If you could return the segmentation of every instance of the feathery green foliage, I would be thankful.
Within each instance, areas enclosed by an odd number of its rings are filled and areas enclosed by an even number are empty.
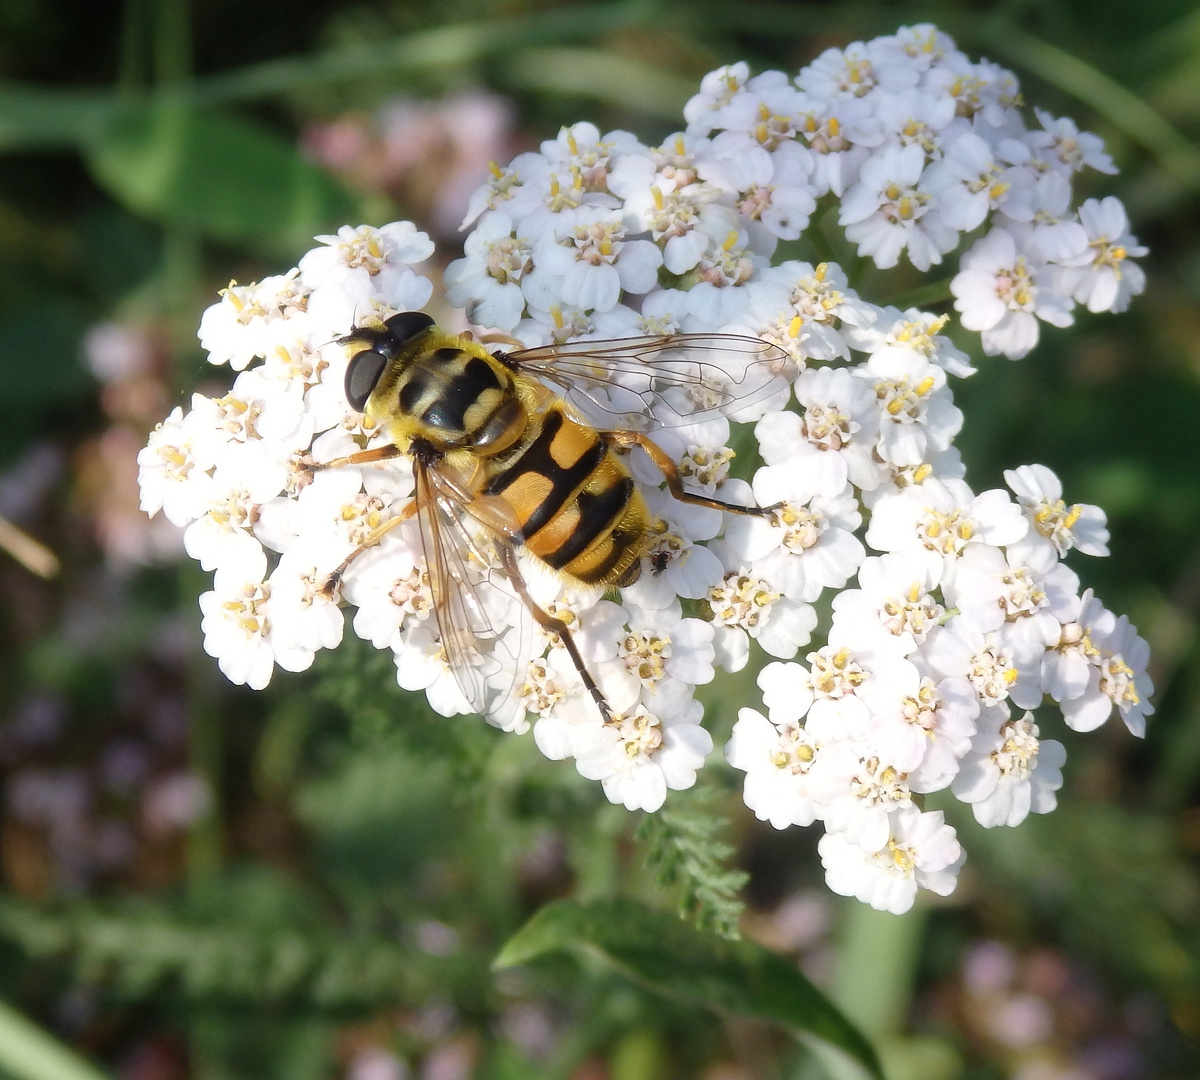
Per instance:
[[[748,874],[727,865],[736,849],[722,838],[729,828],[729,821],[719,813],[717,792],[707,786],[674,794],[666,806],[656,814],[644,814],[635,836],[644,844],[646,864],[654,870],[659,884],[678,888],[678,911],[681,918],[689,919],[699,928],[736,941],[740,936],[738,921],[745,906],[738,895],[748,879]]]

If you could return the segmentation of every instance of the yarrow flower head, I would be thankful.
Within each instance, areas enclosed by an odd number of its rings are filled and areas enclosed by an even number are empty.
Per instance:
[[[1013,73],[969,58],[927,24],[824,53],[794,77],[733,63],[706,75],[675,133],[653,148],[628,133],[577,123],[505,166],[494,163],[469,204],[463,253],[443,273],[445,298],[497,342],[495,361],[448,337],[399,390],[386,415],[371,400],[388,358],[347,344],[402,324],[409,340],[428,326],[430,239],[411,222],[339,228],[284,274],[225,289],[201,320],[200,339],[213,364],[231,368],[229,388],[172,411],[140,454],[142,506],[182,528],[187,552],[215,576],[200,602],[205,648],[232,681],[260,689],[353,633],[394,655],[397,682],[445,716],[475,712],[597,781],[610,801],[648,812],[693,783],[714,748],[695,689],[746,667],[757,669],[762,708],[742,707],[724,755],[743,774],[746,806],[778,829],[822,823],[821,858],[830,888],[890,912],[908,909],[920,889],[949,893],[965,854],[942,814],[923,811],[921,796],[946,789],[991,828],[1053,810],[1065,759],[1049,705],[1076,731],[1093,730],[1115,713],[1136,736],[1153,710],[1146,642],[1082,586],[1063,556],[1108,554],[1108,531],[1100,508],[1070,501],[1063,482],[1042,464],[1006,471],[1007,489],[973,490],[954,442],[965,421],[953,385],[976,370],[945,332],[951,313],[877,306],[833,262],[775,258],[780,240],[804,243],[814,215],[825,214],[876,267],[953,265],[953,307],[984,353],[1019,358],[1034,348],[1043,322],[1065,327],[1080,310],[1121,312],[1145,285],[1125,208],[1112,196],[1071,204],[1080,171],[1114,171],[1099,139],[1064,119],[1024,114]],[[626,558],[607,593],[568,568]]]

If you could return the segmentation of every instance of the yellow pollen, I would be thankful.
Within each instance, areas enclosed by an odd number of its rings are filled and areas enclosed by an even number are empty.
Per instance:
[[[793,338],[799,338],[803,322],[802,316],[796,315],[792,319],[789,325],[788,332],[789,336]]]
[[[368,251],[372,258],[381,258],[383,253],[381,246],[377,237],[372,236],[368,242]]]
[[[1019,676],[1016,668],[1010,668],[1004,671],[1003,676],[1005,682],[1011,684],[1015,682]]]
[[[844,666],[847,662],[849,658],[849,650],[844,647],[835,654],[833,659],[835,666],[840,667]]]
[[[940,332],[947,324],[950,318],[949,314],[943,314],[935,319],[930,325],[927,333],[931,336]]]
[[[931,392],[935,384],[935,379],[931,376],[927,376],[916,388],[916,393],[920,396],[924,396]]]
[[[908,595],[909,602],[915,604],[921,595],[921,590],[918,583],[914,583],[910,588]]]
[[[556,175],[552,175],[550,185],[550,196],[557,196],[560,191],[560,186]]]
[[[1073,527],[1079,519],[1082,513],[1082,505],[1073,505],[1064,522],[1065,526],[1069,529]]]
[[[889,402],[886,408],[889,413],[893,416],[898,415],[905,407],[904,399],[896,398]]]
[[[661,189],[656,186],[652,186],[650,189],[653,197],[656,209],[661,211],[664,207],[664,199]]]
[[[564,325],[564,321],[562,311],[559,306],[553,306],[550,313],[551,313],[556,329],[562,329]]]
[[[568,133],[567,141],[569,150],[572,156],[578,155],[578,145],[573,133]]]
[[[828,271],[828,263],[822,262],[815,268],[814,275],[815,281],[822,282],[824,281]]]
[[[1010,188],[1011,184],[1007,182],[995,182],[989,189],[989,196],[991,200],[997,200],[1007,192]]]
[[[828,129],[830,136],[837,137],[840,132],[840,124],[837,117],[831,117],[828,122]]]
[[[613,251],[613,246],[611,240],[606,238],[601,241],[599,248],[602,256],[611,256]]]
[[[961,538],[965,540],[970,540],[973,535],[973,525],[968,521],[961,524],[958,531]]]
[[[725,252],[730,252],[736,247],[738,240],[738,234],[737,230],[731,230],[722,246]]]
[[[915,483],[920,483],[932,473],[933,469],[932,465],[928,463],[922,463],[914,472],[913,477]]]
[[[765,103],[760,103],[757,112],[758,121],[765,122],[770,119],[770,111]]]
[[[675,150],[677,155],[683,157],[686,153],[686,148],[684,139],[682,134],[677,134],[675,141]]]
[[[914,210],[913,201],[910,196],[905,196],[899,201],[898,211],[901,218],[906,219],[910,219],[913,215]]]
[[[501,179],[503,176],[503,171],[494,160],[493,160],[488,163],[488,170],[495,179]]]

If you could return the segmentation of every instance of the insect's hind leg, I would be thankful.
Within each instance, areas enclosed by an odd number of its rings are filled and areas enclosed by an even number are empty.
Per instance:
[[[619,430],[603,432],[603,437],[612,444],[624,447],[640,446],[648,455],[662,474],[673,497],[679,501],[712,508],[742,515],[768,518],[783,505],[778,503],[764,507],[731,503],[688,491],[683,486],[683,479],[675,462],[646,434],[634,431]]]
[[[502,565],[507,578],[521,601],[539,625],[557,635],[575,666],[585,688],[596,704],[604,723],[613,721],[613,713],[602,692],[588,671],[566,623],[545,611],[531,596],[519,568],[513,548],[507,544],[498,544]]]

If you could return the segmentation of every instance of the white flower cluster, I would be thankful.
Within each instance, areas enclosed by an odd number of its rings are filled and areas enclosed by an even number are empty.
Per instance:
[[[768,263],[777,239],[798,237],[821,194],[840,196],[847,231],[884,266],[904,250],[924,268],[992,212],[994,227],[981,244],[1011,243],[1026,266],[1061,268],[1090,217],[1112,226],[1110,200],[1080,210],[1083,225],[1045,217],[1069,171],[1083,163],[1109,168],[1096,140],[1057,120],[1030,134],[1019,125],[1013,76],[988,64],[971,65],[931,26],[824,54],[792,84],[775,72],[750,80],[739,64],[709,76],[686,110],[690,128],[651,150],[629,135],[578,124],[494,174],[473,200],[465,257],[447,268],[448,297],[475,323],[515,335],[524,345],[681,332],[757,335],[797,361],[792,387],[692,417],[680,403],[639,419],[694,493],[774,509],[769,517],[738,515],[674,500],[642,448],[628,457],[654,518],[637,583],[606,599],[520,555],[533,600],[565,624],[614,715],[603,718],[557,636],[540,631],[509,593],[486,661],[499,704],[487,718],[509,732],[529,729],[547,757],[567,760],[629,809],[657,810],[669,789],[689,788],[713,745],[693,689],[749,664],[752,640],[775,660],[760,673],[764,712],[743,708],[725,755],[744,773],[747,806],[778,828],[824,822],[820,849],[831,889],[895,912],[908,908],[919,887],[949,893],[963,852],[941,814],[922,811],[922,796],[948,787],[988,827],[1053,809],[1065,754],[1060,743],[1041,739],[1031,713],[1049,697],[1076,731],[1099,727],[1114,710],[1140,736],[1150,707],[1146,643],[1087,592],[1061,560],[1069,550],[1106,555],[1107,529],[1099,508],[1066,504],[1053,472],[1035,464],[1005,474],[1011,491],[973,492],[953,442],[963,422],[948,382],[974,370],[942,332],[947,317],[880,307],[857,296],[836,264]],[[323,585],[354,548],[412,501],[415,475],[407,457],[314,472],[307,466],[387,443],[344,399],[345,350],[322,347],[369,317],[421,308],[432,286],[411,268],[433,251],[425,235],[404,223],[339,231],[282,277],[226,290],[200,325],[211,359],[241,371],[223,398],[197,396],[156,430],[140,458],[143,507],[185,527],[186,550],[216,577],[201,601],[205,646],[232,680],[265,687],[275,665],[298,671],[342,638],[344,611]],[[340,585],[358,635],[395,654],[398,681],[444,715],[472,712],[440,637],[417,520],[407,520],[347,567]],[[734,424],[750,425],[761,464],[747,480],[730,477]],[[1074,265],[1076,298],[1101,296],[1097,269]],[[1138,276],[1113,257],[1104,265],[1126,302]],[[570,402],[596,428],[614,427],[612,412],[588,415],[594,389]],[[814,645],[818,608],[832,598],[832,624]],[[997,159],[972,178],[964,163],[985,150]],[[487,561],[485,536],[470,554]]]
[[[1027,128],[1015,75],[987,61],[973,63],[933,26],[922,25],[842,49],[830,48],[792,79],[778,70],[751,76],[744,62],[710,72],[684,110],[687,129],[650,149],[624,131],[601,136],[591,124],[577,124],[535,153],[522,154],[474,196],[466,223],[479,222],[446,278],[451,302],[465,306],[473,322],[531,335],[573,336],[594,330],[609,336],[735,323],[771,304],[771,275],[762,273],[779,240],[797,240],[824,199],[849,239],[881,268],[896,266],[902,253],[922,272],[956,249],[964,235],[988,228],[965,253],[951,287],[964,328],[982,333],[983,352],[1021,358],[1037,343],[1039,320],[1066,327],[1077,303],[1093,311],[1122,311],[1145,286],[1143,271],[1129,259],[1142,254],[1118,198],[1090,199],[1071,210],[1073,175],[1083,169],[1116,172],[1098,137],[1036,109],[1037,127]],[[647,296],[640,306],[619,303],[621,292]],[[531,322],[517,327],[524,310]]]

